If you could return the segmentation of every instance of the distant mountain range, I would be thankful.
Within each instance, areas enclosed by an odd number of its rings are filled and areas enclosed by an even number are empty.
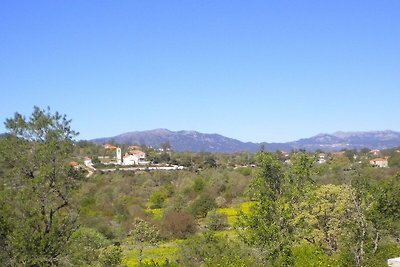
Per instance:
[[[363,148],[378,149],[390,148],[400,146],[400,132],[390,131],[391,130],[381,131],[357,132],[338,132],[331,134],[319,134],[313,137],[302,139],[296,141],[283,143],[269,143],[265,142],[261,143],[244,142],[217,134],[207,134],[194,131],[172,131],[165,129],[154,129],[156,130],[129,132],[112,137],[101,138],[90,140],[95,143],[100,144],[112,141],[122,144],[143,144],[155,147],[159,147],[163,143],[169,142],[173,150],[180,151],[195,151],[218,152],[257,151],[262,145],[266,150],[271,151],[282,150],[289,151],[293,149],[305,149],[308,151],[314,151],[319,149],[325,151],[337,151],[343,149],[359,149]]]

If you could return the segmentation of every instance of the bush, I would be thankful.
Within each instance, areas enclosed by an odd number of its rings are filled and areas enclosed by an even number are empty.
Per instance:
[[[221,196],[219,196],[215,199],[216,205],[220,208],[225,207],[227,202],[225,198]]]
[[[206,221],[207,227],[211,230],[215,231],[224,229],[228,224],[227,222],[227,218],[226,214],[219,213],[214,210],[215,211],[212,211],[207,214]]]
[[[149,200],[150,204],[150,208],[154,209],[158,208],[162,208],[163,205],[167,197],[166,193],[163,191],[156,191],[150,196]]]
[[[192,215],[184,211],[180,211],[170,210],[165,213],[162,219],[161,226],[161,236],[168,238],[185,238],[192,234],[196,231],[196,226],[195,221]]]
[[[202,217],[204,218],[207,215],[208,211],[212,210],[212,209],[216,208],[216,204],[215,201],[210,195],[206,194],[203,194],[195,200],[190,207],[190,209],[191,213],[195,216]]]
[[[205,186],[205,182],[204,181],[201,177],[197,177],[194,181],[193,187],[193,191],[196,192],[202,192]]]

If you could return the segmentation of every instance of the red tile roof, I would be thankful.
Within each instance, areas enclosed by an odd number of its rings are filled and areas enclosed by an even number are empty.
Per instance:
[[[116,149],[117,147],[111,144],[105,144],[102,146],[106,149]]]

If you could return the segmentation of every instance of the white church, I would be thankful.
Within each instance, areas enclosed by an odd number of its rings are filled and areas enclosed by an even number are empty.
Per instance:
[[[116,152],[117,164],[122,165],[128,166],[131,165],[141,165],[148,164],[149,162],[144,160],[146,159],[145,158],[146,154],[142,151],[134,149],[135,150],[131,150],[127,151],[123,157],[122,154],[121,148],[117,147]]]

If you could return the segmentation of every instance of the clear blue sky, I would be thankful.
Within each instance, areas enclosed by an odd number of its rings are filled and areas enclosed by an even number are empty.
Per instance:
[[[166,128],[173,130],[195,130],[208,133],[217,133],[244,141],[265,141],[270,142],[289,141],[322,133],[331,133],[337,131],[400,130],[400,0],[320,1],[235,1],[231,0],[155,1],[148,0],[136,1],[28,1],[2,0],[0,4],[0,120],[4,121],[17,111],[28,116],[35,106],[49,107],[71,117],[73,128],[81,133],[79,139],[111,136],[130,131]],[[1,123],[0,132],[6,131]]]

